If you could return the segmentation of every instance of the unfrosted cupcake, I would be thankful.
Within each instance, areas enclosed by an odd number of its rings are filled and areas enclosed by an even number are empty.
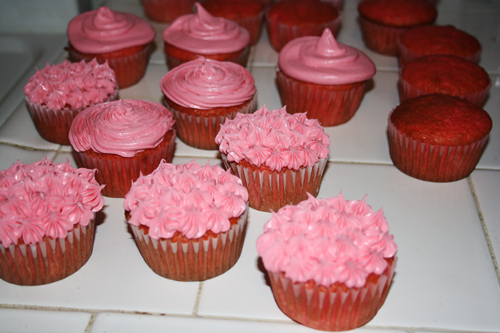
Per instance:
[[[193,161],[187,164],[174,165],[162,162],[153,173],[139,177],[134,183],[125,198],[124,204],[136,243],[145,261],[155,273],[166,278],[181,281],[203,281],[222,274],[234,266],[240,256],[246,231],[248,208],[248,192],[241,184],[241,180],[218,166],[198,165]]]
[[[159,22],[163,22],[170,23],[178,17],[183,15],[192,13],[194,5],[197,0],[141,0],[141,3],[144,9],[146,15],[148,19]]]
[[[66,59],[63,63],[51,66],[47,64],[43,70],[37,70],[24,87],[25,98],[28,109],[38,132],[45,140],[62,145],[70,145],[68,134],[74,118],[79,112],[90,106],[117,99],[118,87],[115,72],[105,63],[101,65],[94,59],[88,63],[84,61],[76,63],[69,63]]]
[[[21,285],[39,285],[51,283],[63,279],[79,270],[88,260],[92,252],[94,242],[95,214],[103,207],[104,199],[100,193],[102,188],[94,179],[94,170],[73,167],[68,163],[55,164],[45,158],[33,164],[24,164],[19,161],[6,170],[0,170],[0,244],[0,278],[10,283]]]
[[[168,27],[164,30],[163,35],[164,45],[167,61],[167,65],[171,69],[185,62],[197,59],[200,55],[210,59],[221,61],[229,61],[237,63],[244,67],[246,66],[248,60],[250,36],[249,32],[234,22],[221,17],[215,17],[211,15],[198,3],[196,3],[197,13],[193,14],[184,15],[178,18]]]
[[[164,106],[155,102],[136,100],[117,100],[117,101],[105,103],[91,107],[78,114],[75,118],[69,134],[69,138],[74,151],[74,156],[78,166],[93,169],[97,169],[96,178],[99,183],[106,185],[102,192],[104,196],[123,198],[130,188],[132,182],[136,180],[141,173],[145,175],[150,173],[157,168],[161,160],[172,162],[175,138],[174,121],[172,113]]]
[[[488,139],[492,126],[492,121],[487,112],[471,102],[457,97],[438,94],[431,94],[408,99],[403,102],[390,113],[388,121],[388,135],[391,159],[396,167],[404,173],[418,179],[435,182],[450,182],[465,178],[475,169]]]
[[[288,43],[279,53],[277,72],[278,85],[282,104],[287,106],[287,112],[292,114],[305,112],[308,118],[316,118],[325,127],[343,124],[350,120],[358,108],[365,90],[366,82],[375,75],[376,69],[372,61],[362,52],[352,47],[343,44],[337,43],[329,29],[325,29],[321,37],[312,36],[297,38]]]
[[[149,59],[151,45],[155,35],[155,31],[151,24],[133,14],[113,11],[103,5],[99,9],[80,14],[71,20],[68,26],[67,33],[69,41],[68,52],[70,61],[77,62],[84,60],[88,62],[95,58],[100,63],[108,62],[109,66],[115,70],[119,88],[123,89],[137,83],[144,76]]]
[[[307,198],[307,193],[317,196],[329,154],[330,138],[316,119],[307,119],[306,114],[302,113],[292,115],[287,113],[285,108],[270,111],[264,106],[253,114],[239,114],[232,120],[228,120],[223,124],[215,140],[219,147],[224,165],[242,179],[243,185],[248,189],[250,207],[262,211],[277,210],[287,204],[295,204]]]
[[[289,205],[282,208],[264,225],[264,233],[257,238],[257,250],[267,271],[275,299],[281,310],[292,319],[304,325],[315,329],[327,331],[340,331],[349,330],[362,326],[371,320],[382,306],[386,298],[395,271],[397,246],[389,232],[389,227],[381,209],[375,213],[364,199],[348,201],[340,196],[323,199],[316,199],[312,196],[295,206]]]
[[[165,103],[167,107],[174,114],[176,131],[179,138],[188,145],[200,149],[217,150],[218,146],[215,142],[215,137],[219,131],[222,123],[227,119],[233,119],[237,113],[253,113],[257,107],[257,95],[254,80],[250,72],[240,65],[230,62],[221,62],[200,57],[196,60],[185,63],[168,72],[161,80],[160,87],[165,97]]]

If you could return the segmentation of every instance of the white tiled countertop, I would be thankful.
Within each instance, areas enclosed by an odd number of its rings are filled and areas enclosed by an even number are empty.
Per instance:
[[[372,53],[363,44],[357,20],[356,0],[346,0],[338,41],[362,49],[376,63],[378,71],[355,116],[347,124],[326,129],[332,140],[330,159],[319,194],[322,199],[342,193],[347,200],[360,199],[367,194],[366,201],[376,210],[382,207],[399,248],[396,274],[385,304],[373,320],[356,331],[368,333],[391,332],[500,332],[500,276],[498,266],[500,255],[500,73],[500,0],[441,0],[438,4],[438,24],[451,24],[476,36],[484,47],[480,63],[489,73],[493,84],[485,108],[493,119],[493,129],[486,149],[475,171],[466,179],[450,183],[431,183],[408,177],[395,168],[390,160],[386,132],[388,114],[399,102],[396,88],[397,74],[397,59]],[[196,332],[315,332],[295,323],[283,314],[277,306],[258,260],[255,242],[270,214],[251,209],[245,243],[241,257],[235,266],[223,275],[204,282],[177,282],[157,276],[144,262],[127,228],[122,207],[123,199],[105,198],[105,206],[97,229],[93,254],[85,266],[68,278],[48,285],[30,287],[13,285],[0,280],[0,332]],[[25,105],[20,98],[17,108],[0,128],[0,169],[6,169],[18,159],[25,163],[32,163],[46,156],[59,163],[68,159],[75,165],[69,146],[60,146],[46,142],[37,133]],[[274,70],[278,54],[270,47],[265,31],[258,44],[253,47],[248,68],[256,79],[259,108],[265,103],[270,110],[281,107]],[[167,71],[161,41],[163,25],[155,24],[158,33],[157,46],[144,79],[136,85],[120,91],[120,98],[144,99],[161,102],[160,80]],[[177,139],[174,163],[185,163],[196,157],[199,163],[221,164],[217,151],[203,151],[188,147]],[[138,0],[106,1],[109,8],[144,15]],[[57,62],[61,62],[66,55],[62,49]]]

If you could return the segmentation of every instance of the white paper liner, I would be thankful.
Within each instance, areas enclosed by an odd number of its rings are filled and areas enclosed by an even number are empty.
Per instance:
[[[262,11],[262,12],[256,15],[250,17],[242,18],[234,21],[238,23],[238,25],[239,25],[247,30],[250,34],[250,40],[249,44],[252,45],[256,44],[258,41],[261,33],[263,20],[264,16],[264,11]]]

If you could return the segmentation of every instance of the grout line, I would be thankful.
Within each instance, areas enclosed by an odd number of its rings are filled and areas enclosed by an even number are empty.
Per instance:
[[[91,333],[92,327],[94,323],[96,318],[96,314],[95,313],[91,313],[91,317],[87,326],[84,331],[84,333]]]
[[[198,290],[194,306],[192,314],[197,317],[198,317],[199,304],[200,302],[203,289],[203,282],[200,282],[198,288]]]

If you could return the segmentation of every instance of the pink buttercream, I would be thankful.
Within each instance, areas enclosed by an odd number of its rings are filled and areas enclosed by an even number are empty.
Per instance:
[[[251,99],[254,95],[256,91],[254,79],[248,70],[237,64],[230,62],[221,62],[200,57],[198,59],[182,64],[165,74],[161,81],[160,87],[165,96],[177,104],[187,108],[204,109],[210,109],[216,107],[225,107],[239,105]]]
[[[282,208],[276,213],[272,212],[272,217],[264,226],[264,232],[257,240],[257,251],[262,258],[265,268],[271,272],[284,272],[286,277],[295,282],[305,282],[313,279],[318,285],[329,286],[335,283],[343,283],[348,287],[360,287],[365,284],[367,276],[371,273],[382,274],[387,266],[386,258],[391,258],[396,254],[397,246],[393,240],[393,236],[388,233],[389,227],[381,209],[375,213],[364,199],[360,201],[355,200],[347,201],[341,195],[326,199],[317,199],[310,195],[308,199],[296,205],[288,205]]]
[[[44,105],[55,111],[61,110],[65,108],[69,108],[76,110],[84,108],[94,104],[98,104],[117,94],[118,89],[116,76],[114,71],[108,66],[107,62],[101,65],[94,59],[87,64],[84,60],[76,63],[69,63],[66,59],[63,63],[51,66],[48,63],[45,68],[37,71],[29,80],[23,89],[28,102],[35,104]]]
[[[103,5],[98,9],[80,14],[71,20],[68,26],[67,33],[70,44],[80,52],[94,54],[112,52],[130,47],[148,44],[155,38],[155,31],[151,24],[137,16],[132,14],[113,11]]]
[[[73,229],[76,224],[87,226],[94,216],[94,212],[100,211],[105,201],[100,193],[103,187],[97,183],[94,177],[95,170],[81,168],[77,169],[72,167],[69,163],[54,164],[45,158],[33,164],[14,163],[9,169],[0,171],[0,241],[5,248],[13,244],[17,245],[20,239],[26,244],[34,244],[42,241],[43,237],[47,236],[54,239],[66,237],[67,233]]]
[[[235,52],[243,49],[249,45],[250,37],[249,32],[234,22],[221,17],[216,17],[212,16],[198,3],[196,3],[197,10],[197,14],[189,14],[178,17],[171,25],[164,30],[163,35],[164,41],[178,48],[198,54],[214,54]]]
[[[171,239],[177,231],[189,239],[201,238],[208,230],[217,233],[228,231],[231,226],[229,219],[241,216],[247,208],[248,194],[240,179],[216,165],[212,166],[208,163],[204,166],[197,164],[194,160],[187,164],[173,165],[162,160],[158,168],[149,175],[139,177],[133,184],[129,193],[125,196],[124,209],[130,212],[130,217],[129,223],[136,226],[144,225],[149,227],[149,237],[156,239]]]
[[[363,53],[357,49],[337,42],[329,29],[325,29],[321,37],[313,36],[302,37],[295,39],[286,44],[279,54],[278,63],[279,70],[283,71],[286,75],[298,80],[317,84],[328,85],[338,85],[364,81],[374,76],[376,71],[374,63]]]
[[[227,161],[239,163],[242,159],[257,166],[265,165],[271,169],[279,171],[284,167],[295,170],[305,166],[313,166],[318,160],[327,158],[329,154],[330,138],[316,119],[306,119],[306,113],[288,114],[285,107],[271,111],[264,106],[253,114],[237,114],[234,120],[226,120],[216,137],[215,141],[219,146],[219,150],[227,156]]]
[[[75,117],[69,133],[69,139],[74,150],[80,152],[91,149],[99,153],[114,154],[126,157],[131,157],[144,150],[154,148],[160,144],[168,131],[173,129],[174,121],[172,113],[161,104],[149,101],[135,100],[118,100],[93,106],[81,112]]]

